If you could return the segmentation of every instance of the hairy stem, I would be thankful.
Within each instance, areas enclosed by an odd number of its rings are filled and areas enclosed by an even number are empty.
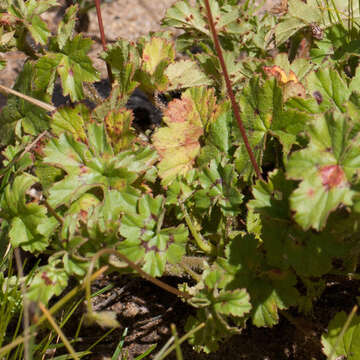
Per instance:
[[[106,41],[104,29],[102,18],[100,3],[100,0],[95,0],[95,4],[96,8],[98,23],[99,27],[100,35],[101,40],[103,49],[105,51],[107,50],[107,46]],[[108,75],[109,82],[112,84],[113,82],[113,76],[110,64],[106,62],[106,64]]]
[[[240,110],[235,98],[232,88],[232,86],[227,70],[221,48],[218,38],[213,19],[209,3],[209,0],[204,0],[207,13],[208,22],[213,39],[215,47],[220,63],[225,81],[227,89],[228,94],[231,101],[233,111],[239,127],[243,140],[251,161],[253,167],[255,171],[258,178],[262,180],[261,172],[258,166],[253,152],[250,146],[242,120],[240,114]]]

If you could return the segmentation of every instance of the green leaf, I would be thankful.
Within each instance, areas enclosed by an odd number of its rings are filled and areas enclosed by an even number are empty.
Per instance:
[[[341,243],[337,243],[335,239],[327,233],[321,234],[300,231],[295,227],[288,225],[281,228],[277,228],[269,233],[271,227],[271,223],[265,222],[263,228],[263,234],[262,238],[267,252],[267,259],[270,265],[286,270],[290,266],[295,270],[298,275],[303,276],[321,276],[330,271],[332,259],[335,256],[341,257],[344,253]]]
[[[120,94],[123,95],[130,94],[138,86],[138,82],[134,80],[134,76],[136,71],[140,68],[141,59],[137,49],[134,44],[126,40],[120,39],[115,44],[110,44],[105,52],[101,54],[101,58],[105,60],[111,66],[112,72],[114,76],[118,81],[118,85],[120,89]]]
[[[17,124],[21,125],[25,133],[36,135],[49,128],[49,121],[50,119],[46,111],[33,104],[14,95],[9,95],[7,105],[2,110],[0,114],[0,124],[1,128],[0,139],[2,144],[8,144],[13,138]],[[42,100],[38,93],[33,90],[34,74],[34,65],[30,62],[26,62],[21,73],[19,75],[15,84],[14,89],[24,94]]]
[[[311,72],[306,79],[307,84],[306,88],[308,93],[309,93],[314,97],[318,104],[321,113],[333,108],[338,108],[340,111],[345,112],[345,104],[350,95],[350,91],[344,81],[336,70],[329,68],[322,68],[315,72]]]
[[[176,175],[183,175],[193,168],[195,159],[198,155],[200,151],[200,146],[199,139],[207,125],[215,120],[215,113],[217,108],[216,101],[213,90],[208,90],[204,88],[192,88],[185,91],[182,95],[181,100],[177,99],[170,102],[164,114],[163,119],[167,126],[159,129],[153,134],[153,143],[160,157],[159,170],[159,174],[164,184],[168,184],[175,179]]]
[[[258,251],[259,241],[253,236],[248,234],[244,236],[240,235],[233,238],[230,242],[226,247],[225,252],[226,258],[229,265],[233,266],[235,270],[233,271],[240,271],[254,273],[255,269],[259,267],[262,261],[263,255]]]
[[[88,261],[84,259],[84,260],[70,256],[69,253],[65,253],[63,257],[64,270],[69,274],[73,274],[80,277],[85,277],[87,271],[89,266],[89,262]],[[67,238],[67,241],[69,241],[69,238]]]
[[[166,263],[177,264],[185,253],[185,247],[189,233],[183,224],[176,227],[161,228],[164,209],[164,198],[160,196],[153,198],[149,195],[145,195],[139,200],[137,213],[127,213],[123,216],[120,227],[120,233],[125,239],[118,247],[119,251],[135,262],[139,261],[143,261],[142,269],[153,276],[161,276],[164,272]]]
[[[70,95],[70,97],[73,102],[81,100],[84,96],[83,91],[83,82],[94,82],[99,80],[97,72],[93,66],[91,61],[87,54],[90,50],[92,41],[89,39],[83,39],[81,35],[77,35],[72,39],[67,40],[63,48],[61,53],[47,52],[47,54],[39,59],[36,64],[37,75],[36,80],[36,86],[41,89],[47,89],[52,88],[52,84],[54,81],[54,76],[55,70],[59,74],[64,95]]]
[[[173,6],[168,9],[165,17],[163,20],[163,25],[179,28],[184,30],[188,33],[194,31],[200,35],[210,36],[207,24],[207,20],[205,8],[203,4],[198,1],[194,7],[188,0],[186,0],[176,2]],[[214,19],[216,19],[215,26],[217,33],[224,34],[243,34],[250,30],[250,26],[246,21],[245,23],[240,21],[242,9],[238,5],[232,6],[228,3],[224,4],[217,1],[209,1],[210,8]]]
[[[27,291],[27,295],[30,300],[36,302],[40,301],[45,305],[47,305],[49,301],[54,295],[59,296],[63,291],[66,287],[68,283],[68,275],[63,268],[56,266],[58,262],[53,262],[48,265],[40,267],[36,272],[30,283],[29,288]]]
[[[196,317],[192,316],[192,315],[188,317],[185,326],[185,331],[188,332],[194,329],[202,323],[205,323],[205,326],[190,336],[189,341],[190,344],[193,345],[194,349],[198,351],[204,351],[205,353],[209,353],[218,350],[220,341],[230,335],[225,324],[218,319],[214,314],[210,313],[203,309],[199,309],[197,312]]]
[[[358,174],[358,167],[360,163],[360,152],[357,145],[357,141],[352,140],[350,136],[351,128],[345,116],[338,113],[327,113],[323,116],[320,116],[314,120],[309,129],[310,143],[306,149],[296,152],[290,157],[287,168],[287,177],[294,179],[301,180],[300,186],[291,196],[291,208],[296,212],[295,217],[296,221],[305,229],[312,227],[318,230],[324,227],[329,213],[335,210],[340,204],[351,205],[354,192],[350,188],[350,182],[354,175]]]
[[[266,327],[271,327],[277,324],[279,319],[278,311],[285,309],[293,305],[295,305],[299,294],[295,287],[296,281],[296,277],[290,272],[281,272],[275,269],[273,273],[281,280],[277,281],[270,281],[267,279],[256,278],[251,284],[248,289],[248,291],[252,300],[253,308],[252,316],[253,324],[259,327],[268,326]],[[269,272],[271,277],[272,272]]]
[[[120,109],[124,108],[129,98],[126,94],[124,96],[123,90],[120,85],[115,83],[113,87],[109,97],[96,107],[91,114],[91,118],[97,122],[102,123],[108,114],[113,111],[120,111]]]
[[[51,34],[47,27],[46,23],[41,19],[40,15],[46,11],[50,8],[57,5],[57,0],[44,0],[40,1],[34,0],[20,0],[15,3],[14,1],[8,8],[10,14],[17,17],[24,25],[29,31],[32,37],[36,43],[40,43],[41,45],[45,45],[47,41]]]
[[[88,126],[86,144],[78,142],[69,134],[62,134],[58,139],[52,138],[44,149],[45,157],[44,162],[50,164],[64,170],[67,175],[61,180],[55,183],[49,191],[49,203],[54,207],[74,201],[85,192],[92,188],[96,187],[117,189],[120,191],[124,190],[153,165],[156,160],[156,155],[155,151],[149,148],[139,149],[135,151],[129,150],[114,155],[111,145],[108,142],[103,125],[98,125],[94,123]]]
[[[196,192],[194,198],[197,207],[206,209],[210,208],[216,204],[218,205],[225,216],[228,215],[234,216],[240,212],[240,205],[242,202],[243,196],[237,188],[236,186],[237,180],[237,175],[232,165],[228,164],[223,167],[217,165],[215,161],[211,161],[209,165],[199,174],[199,180],[200,184],[203,189]]]
[[[16,247],[20,247],[29,252],[42,251],[48,247],[50,234],[45,228],[53,230],[57,225],[56,220],[52,219],[47,216],[47,210],[44,206],[40,205],[35,201],[31,202],[27,200],[27,192],[36,182],[36,178],[26,174],[16,177],[13,183],[8,185],[1,200],[1,216],[9,222],[10,226],[9,236],[12,246]]]
[[[60,50],[64,47],[67,41],[72,39],[73,37],[76,20],[77,13],[78,9],[78,5],[77,4],[68,7],[60,23],[58,24],[57,39]]]
[[[0,26],[0,48],[2,52],[11,51],[11,50],[15,50],[17,46],[16,41],[15,32],[16,34],[17,17],[13,16],[8,13],[1,13],[0,16],[1,21],[6,23],[6,26]],[[5,67],[6,63],[6,61],[2,55],[1,60],[1,66]]]
[[[28,28],[34,40],[38,43],[42,44],[42,45],[46,44],[46,43],[48,39],[51,34],[47,27],[46,23],[37,15],[34,15],[31,20],[31,24],[28,24]]]
[[[51,126],[55,134],[59,135],[65,131],[72,134],[75,139],[84,141],[86,137],[85,129],[84,124],[90,120],[90,116],[88,108],[83,104],[78,104],[73,108],[66,107],[58,108],[52,117]]]
[[[161,67],[163,62],[170,62],[174,59],[175,55],[175,51],[173,45],[165,40],[160,38],[152,38],[150,42],[145,45],[142,56],[142,69],[153,76],[158,69],[160,65]]]
[[[165,74],[166,67],[175,59],[175,52],[174,45],[165,39],[153,37],[149,42],[145,44],[142,55],[142,63],[141,68],[136,73],[134,79],[140,83],[140,88],[146,93],[151,95],[155,90],[159,91],[163,91],[167,90],[169,80]]]
[[[354,315],[348,327],[342,337],[339,336],[347,321],[348,315],[343,311],[337,313],[334,318],[330,321],[327,333],[322,335],[321,340],[323,347],[323,351],[329,358],[332,354],[332,359],[345,357],[349,360],[357,360],[360,356],[360,318],[358,315]]]
[[[282,91],[274,79],[269,79],[262,85],[259,78],[252,78],[249,83],[244,89],[240,97],[240,104],[242,112],[242,120],[247,133],[250,145],[254,152],[258,164],[261,166],[262,162],[267,138],[269,135],[277,137],[282,145],[284,150],[284,157],[288,154],[292,146],[297,143],[297,135],[302,131],[309,116],[293,111],[283,111],[283,106]],[[242,140],[239,140],[239,145],[235,153],[235,159],[236,168],[239,173],[247,178],[254,171],[249,160],[249,157]],[[238,140],[242,138],[238,128],[234,126],[234,134]]]
[[[282,17],[282,21],[277,24],[275,28],[275,32],[276,46],[280,46],[298,31],[307,25],[300,19],[287,15],[287,16]]]
[[[253,189],[254,200],[251,200],[248,204],[249,209],[260,214],[262,229],[261,237],[266,251],[266,258],[269,265],[286,271],[291,266],[300,276],[321,276],[330,270],[331,266],[332,257],[336,256],[340,257],[346,255],[346,250],[341,242],[331,234],[327,233],[303,232],[298,226],[294,226],[291,219],[292,215],[289,204],[289,196],[294,188],[294,183],[285,179],[284,174],[279,171],[270,172],[268,183],[258,181]],[[274,223],[279,224],[279,226],[273,226]]]
[[[282,17],[280,22],[275,28],[275,33],[276,45],[279,46],[285,42],[289,38],[298,31],[303,28],[313,23],[317,24],[321,22],[322,16],[321,10],[318,5],[315,1],[309,1],[305,3],[300,0],[288,0],[288,10],[286,15]]]
[[[106,190],[104,193],[104,198],[102,204],[94,209],[94,212],[88,216],[87,227],[90,237],[99,244],[99,249],[103,246],[99,240],[103,238],[103,243],[109,246],[113,243],[118,241],[118,231],[120,224],[120,218],[123,213],[136,213],[138,201],[140,197],[141,192],[129,186],[122,191],[114,190]]]
[[[279,318],[278,313],[278,309],[284,309],[296,304],[299,295],[296,289],[296,278],[292,272],[288,270],[280,270],[276,267],[272,268],[265,267],[263,250],[259,246],[260,242],[251,235],[237,235],[226,248],[225,254],[228,262],[225,266],[232,266],[230,271],[233,275],[233,280],[227,284],[227,289],[231,289],[246,288],[250,296],[252,307],[251,315],[255,326],[272,326],[277,324]],[[260,274],[259,269],[268,269]]]
[[[191,304],[199,309],[195,318],[191,316],[186,323],[186,330],[190,330],[194,326],[200,322],[205,322],[205,327],[190,338],[190,343],[195,345],[205,351],[209,352],[217,349],[219,341],[231,335],[241,331],[240,327],[229,325],[234,323],[244,325],[245,316],[249,313],[252,307],[249,295],[245,289],[225,289],[226,285],[230,283],[234,277],[232,273],[228,271],[228,264],[223,264],[217,263],[210,267],[207,264],[205,270],[202,275],[202,280],[197,285],[187,290],[195,295],[191,300]],[[229,316],[231,320],[228,322],[225,316]]]
[[[3,163],[4,166],[1,170],[1,174],[14,172],[19,173],[24,171],[33,165],[33,159],[30,153],[24,153],[25,148],[30,144],[33,139],[29,136],[25,136],[21,139],[21,143],[16,144],[15,146],[11,145],[7,146],[5,150],[1,153],[4,158]]]
[[[243,316],[250,311],[252,307],[250,303],[250,298],[248,294],[245,289],[239,289],[231,291],[221,291],[217,297],[214,305],[214,309],[218,312],[225,315],[230,315],[242,317]]]
[[[188,198],[193,194],[193,188],[195,188],[197,183],[196,180],[196,171],[197,170],[193,169],[186,174],[186,176],[177,178],[168,186],[166,200],[166,204],[178,204],[179,201],[184,201]]]
[[[209,130],[206,138],[206,142],[216,146],[218,150],[222,152],[222,156],[228,153],[231,146],[231,128],[233,124],[233,120],[231,107],[229,102],[225,102],[219,106],[216,118],[210,123]]]
[[[198,66],[196,62],[189,60],[181,60],[171,64],[166,68],[165,73],[169,80],[169,84],[166,91],[177,90],[190,87],[199,86],[206,86],[212,84],[212,80],[203,73]]]
[[[184,29],[191,29],[193,28],[205,34],[209,34],[209,32],[206,28],[207,23],[204,18],[204,16],[200,11],[198,6],[192,7],[187,0],[183,1],[178,1],[171,7],[167,10],[165,18],[163,20],[162,24],[167,26],[179,28]]]

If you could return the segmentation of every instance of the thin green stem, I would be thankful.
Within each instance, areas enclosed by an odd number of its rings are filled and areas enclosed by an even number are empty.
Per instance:
[[[30,342],[31,338],[30,325],[29,304],[26,295],[26,287],[25,282],[21,282],[21,290],[23,301],[23,315],[24,337],[24,360],[31,360],[30,347]],[[21,279],[24,277],[22,261],[21,260],[20,252],[19,248],[15,248],[14,253],[15,251],[15,257],[17,268],[18,273]]]
[[[206,323],[202,322],[195,328],[191,330],[178,340],[177,344],[178,346],[180,345],[195,333],[200,330],[206,325],[204,324]],[[165,358],[176,348],[176,345],[174,344],[165,352],[160,351],[154,358],[154,360],[161,360]],[[174,336],[172,337],[173,341],[172,342],[174,341]]]
[[[216,253],[216,247],[204,239],[201,234],[198,233],[186,209],[186,208],[182,202],[180,202],[180,207],[184,215],[185,220],[190,231],[193,237],[199,248],[207,254],[212,255]]]

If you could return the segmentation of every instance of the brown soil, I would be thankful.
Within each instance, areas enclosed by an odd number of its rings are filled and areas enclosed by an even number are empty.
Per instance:
[[[234,336],[221,344],[217,352],[209,354],[195,352],[189,344],[185,342],[181,347],[184,359],[203,360],[325,360],[326,356],[321,351],[321,335],[326,332],[326,328],[329,322],[339,310],[349,312],[356,303],[356,298],[359,294],[359,281],[347,281],[339,283],[329,281],[329,285],[320,300],[315,302],[313,312],[307,317],[294,311],[290,311],[281,314],[279,324],[271,328],[257,328],[249,323],[246,329],[239,335]],[[93,355],[85,358],[91,360],[101,360],[110,359],[123,333],[124,329],[128,328],[128,335],[125,339],[124,350],[129,352],[130,360],[147,350],[152,344],[158,344],[153,354],[157,353],[171,336],[170,324],[175,324],[180,335],[184,335],[184,325],[188,316],[195,313],[195,309],[187,305],[175,296],[166,292],[150,283],[142,279],[116,275],[107,277],[94,283],[93,292],[111,283],[114,288],[101,296],[94,299],[95,309],[99,311],[108,310],[115,311],[122,328],[116,330],[93,349]],[[83,342],[77,345],[76,351],[84,350],[104,334],[104,330],[98,327],[83,327],[79,335]],[[174,277],[166,277],[161,279],[174,287],[185,280]],[[66,328],[70,337],[74,332],[74,325]],[[174,353],[167,358],[173,360],[177,359]],[[73,319],[72,324],[79,323]],[[81,316],[81,311],[75,316]]]

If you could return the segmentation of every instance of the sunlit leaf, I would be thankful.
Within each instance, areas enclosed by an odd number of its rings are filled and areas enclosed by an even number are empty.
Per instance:
[[[287,171],[287,177],[294,179],[301,180],[300,186],[291,196],[291,208],[296,212],[295,217],[296,221],[305,229],[312,227],[318,230],[324,227],[329,214],[342,204],[351,205],[354,192],[349,188],[353,176],[358,175],[358,168],[360,164],[360,154],[356,139],[351,139],[349,123],[344,116],[338,113],[328,113],[324,116],[320,116],[314,120],[309,129],[310,142],[307,148],[294,153],[289,160]]]
[[[163,227],[158,223],[161,219],[164,203],[164,199],[160,196],[153,198],[149,195],[145,195],[139,200],[138,213],[126,213],[122,219],[120,229],[120,233],[125,239],[118,247],[119,251],[125,255],[131,260],[136,262],[141,261],[143,262],[142,266],[143,270],[154,276],[161,276],[165,270],[165,266],[167,262],[174,264],[180,261],[185,252],[185,246],[187,241],[188,233],[187,229],[182,224],[176,227]]]
[[[193,88],[183,92],[181,100],[177,99],[173,100],[168,106],[164,114],[164,121],[167,126],[157,130],[153,136],[154,145],[160,156],[159,174],[162,179],[164,184],[168,184],[178,175],[183,175],[193,167],[196,158],[200,151],[199,137],[204,134],[204,128],[214,120],[214,114],[217,108],[215,96],[213,91],[202,88]]]

